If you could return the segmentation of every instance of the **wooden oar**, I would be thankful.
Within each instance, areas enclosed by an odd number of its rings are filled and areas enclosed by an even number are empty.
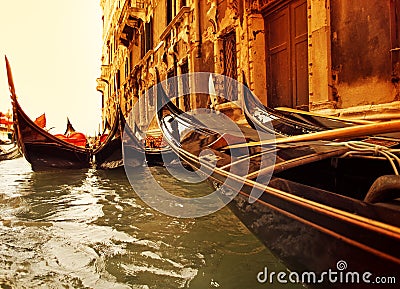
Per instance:
[[[340,117],[331,116],[313,112],[304,111],[286,107],[277,107],[276,110],[286,112],[315,117],[319,117],[327,119],[339,121],[343,121],[347,122],[361,125],[362,124],[370,124],[375,123],[372,121],[355,119],[351,119]]]
[[[237,148],[257,146],[264,145],[271,145],[304,141],[328,140],[343,139],[359,137],[387,133],[400,132],[400,120],[395,120],[397,121],[392,121],[376,123],[364,125],[359,125],[348,127],[324,131],[288,137],[280,138],[273,140],[267,140],[255,142],[251,142],[233,145],[224,147],[224,149],[232,149]]]

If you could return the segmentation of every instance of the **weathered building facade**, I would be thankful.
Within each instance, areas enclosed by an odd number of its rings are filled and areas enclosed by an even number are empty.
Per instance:
[[[101,0],[104,26],[101,76],[98,80],[98,89],[103,93],[103,120],[112,121],[115,104],[118,100],[125,114],[132,110],[139,124],[147,122],[149,113],[156,108],[154,102],[144,97],[146,90],[156,83],[154,66],[160,71],[162,80],[189,72],[205,71],[223,74],[246,83],[265,105],[272,107],[285,106],[312,110],[329,109],[332,114],[335,110],[366,105],[387,104],[398,109],[400,72],[400,0],[175,0]],[[211,102],[186,95],[177,104],[185,110],[209,106]],[[170,89],[181,91],[195,83],[171,83]],[[216,107],[223,108],[225,104]]]

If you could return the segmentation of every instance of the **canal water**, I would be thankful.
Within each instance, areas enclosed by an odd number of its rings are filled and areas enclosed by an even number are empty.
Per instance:
[[[98,171],[92,169],[51,172],[33,172],[24,158],[0,162],[0,288],[160,288],[164,289],[183,288],[199,289],[214,288],[244,289],[257,288],[303,288],[299,285],[279,284],[259,284],[256,274],[266,267],[272,271],[286,271],[285,267],[251,234],[227,208],[205,217],[193,219],[183,219],[166,216],[147,206],[137,195],[122,172]],[[152,172],[169,190],[187,193],[194,192],[206,193],[211,190],[206,183],[188,184],[167,177],[164,167],[152,167]]]

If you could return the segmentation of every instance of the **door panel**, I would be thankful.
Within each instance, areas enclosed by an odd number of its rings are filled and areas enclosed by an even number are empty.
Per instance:
[[[308,54],[307,31],[307,9],[306,0],[298,0],[296,1],[291,1],[285,6],[277,10],[265,15],[266,44],[267,62],[267,105],[271,107],[283,106],[294,107],[301,107],[308,106],[309,101],[308,96]]]
[[[272,16],[267,24],[268,38],[268,54],[267,77],[268,77],[267,86],[268,105],[272,107],[281,106],[292,106],[291,98],[289,97],[291,88],[290,84],[289,63],[289,16],[289,9],[284,9]]]
[[[269,37],[270,41],[269,46],[271,50],[278,48],[278,47],[283,45],[287,45],[289,40],[288,35],[287,33],[289,28],[288,15],[288,11],[289,10],[285,9],[284,10],[278,13],[271,18],[270,22]]]
[[[307,7],[305,2],[301,1],[297,2],[291,6],[293,18],[292,16],[294,26],[293,29],[294,33],[293,42],[293,63],[292,65],[294,74],[293,91],[293,102],[296,107],[308,106],[309,102],[308,97],[308,60],[307,25]]]
[[[284,49],[277,52],[271,55],[270,62],[271,67],[275,67],[280,69],[272,69],[271,72],[270,78],[274,80],[274,81],[270,83],[269,90],[272,93],[268,95],[274,96],[269,99],[269,103],[270,103],[272,107],[285,106],[292,107],[292,102],[291,98],[287,97],[290,93],[290,85],[289,76],[287,72],[289,71],[288,60],[288,50]]]
[[[306,21],[307,13],[307,7],[306,2],[302,1],[298,1],[298,2],[291,5],[293,16],[293,22],[294,26],[293,28],[295,37],[303,37],[301,36],[307,35],[307,19]]]

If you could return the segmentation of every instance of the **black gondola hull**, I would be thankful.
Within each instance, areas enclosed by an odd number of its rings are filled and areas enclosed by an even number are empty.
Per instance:
[[[166,149],[147,149],[145,153],[146,157],[146,161],[147,165],[152,166],[167,166],[171,164],[173,164],[174,161],[178,159],[177,155],[169,148],[164,148]]]
[[[390,208],[386,204],[372,204],[353,197],[279,177],[280,172],[287,172],[290,167],[299,171],[306,170],[301,161],[307,159],[308,164],[326,162],[327,166],[332,166],[339,177],[342,173],[336,166],[337,158],[346,152],[346,148],[323,146],[325,151],[313,146],[318,144],[280,146],[277,152],[277,164],[271,167],[273,174],[270,181],[267,174],[260,174],[256,152],[248,154],[252,171],[233,171],[232,163],[241,161],[217,146],[213,146],[220,137],[219,133],[208,130],[197,121],[186,116],[181,117],[181,111],[163,99],[159,100],[160,106],[164,105],[162,113],[158,113],[158,121],[167,142],[181,159],[197,171],[204,171],[209,180],[218,191],[220,198],[226,202],[234,214],[279,258],[292,270],[300,273],[313,271],[318,279],[314,282],[307,282],[311,287],[368,288],[366,282],[330,282],[326,279],[319,283],[324,273],[330,270],[340,273],[355,272],[360,275],[370,272],[369,280],[373,282],[375,277],[387,277],[398,282],[400,275],[400,213],[398,204]],[[206,157],[200,158],[200,152],[205,149],[215,156],[216,163],[209,162]],[[317,178],[323,175],[324,171],[302,171]],[[176,133],[172,125],[174,119],[178,121],[182,134]],[[344,261],[349,267],[343,271],[337,268],[339,261]],[[347,164],[355,171],[359,163],[350,160]],[[369,181],[368,177],[358,176],[358,182]],[[253,190],[258,193],[259,198],[251,197]],[[384,284],[384,288],[395,288],[389,284]],[[373,283],[371,288],[383,287]],[[257,175],[250,177],[255,171]]]
[[[280,195],[266,191],[256,200],[250,197],[253,186],[245,183],[240,191],[228,204],[229,208],[254,235],[277,257],[285,263],[292,271],[296,271],[300,275],[304,272],[314,272],[317,279],[308,283],[309,287],[326,288],[366,288],[366,283],[361,280],[363,273],[367,274],[368,280],[374,282],[375,277],[387,277],[391,280],[400,280],[400,236],[378,226],[374,226],[372,220],[378,216],[382,220],[392,221],[399,216],[397,211],[351,199],[283,179],[273,177],[268,185],[272,188],[289,193],[289,195]],[[334,271],[340,273],[337,267],[338,261],[345,261],[349,268],[342,273],[351,272],[355,272],[361,282],[339,282],[333,283],[323,276],[324,272]],[[227,196],[232,196],[230,189],[222,186],[226,181],[226,176],[215,171],[208,180],[215,189],[220,189],[220,198],[228,202]],[[356,221],[341,212],[336,213],[333,208],[323,208],[331,204],[336,208],[351,211],[362,218]],[[183,159],[195,169],[199,169],[199,164],[194,158],[181,155]],[[316,206],[305,204],[301,200],[291,198],[290,194],[319,204]],[[381,286],[374,284],[372,288],[394,288],[387,284]],[[255,202],[250,203],[249,199]],[[398,226],[400,222],[396,221]]]
[[[86,168],[90,167],[90,155],[85,151],[81,152],[63,147],[56,144],[46,143],[29,143],[24,143],[25,153],[25,157],[30,163],[34,171],[53,169],[75,169]]]
[[[349,264],[351,271],[366,272],[400,278],[400,236],[373,224],[372,220],[378,218],[382,221],[391,221],[400,225],[399,215],[398,211],[352,199],[287,180],[273,177],[267,186],[262,185],[258,189],[263,192],[258,199],[250,198],[251,192],[255,187],[250,183],[244,183],[240,192],[227,205],[233,212],[246,226],[253,233],[279,258],[290,268],[299,272],[308,271],[319,273],[335,268],[338,261],[345,260]],[[234,193],[227,186],[222,186],[227,180],[225,173],[217,170],[210,176],[209,181],[215,189],[219,189],[220,198],[225,201]],[[181,154],[181,158],[195,169],[200,169],[200,163],[193,157],[185,153]],[[241,186],[243,180],[230,178],[230,185]],[[357,216],[347,215],[344,210],[351,211]],[[249,198],[254,202],[250,203]]]
[[[122,145],[121,140],[118,136],[118,138],[112,140],[105,146],[101,149],[97,151],[95,151],[94,156],[94,160],[96,164],[96,168],[101,169],[113,169],[118,168],[123,166],[122,151]]]
[[[389,277],[399,281],[399,256],[389,255],[385,252],[365,245],[363,237],[374,238],[376,244],[385,245],[399,241],[392,239],[388,239],[375,232],[360,232],[351,226],[347,227],[343,233],[327,226],[328,222],[336,227],[348,225],[338,223],[337,220],[329,220],[321,224],[321,219],[327,219],[325,214],[314,214],[303,211],[300,215],[306,216],[310,218],[303,218],[289,212],[299,210],[295,206],[286,211],[278,207],[272,208],[271,204],[263,204],[263,198],[252,204],[248,204],[248,194],[240,192],[228,206],[231,210],[241,221],[274,255],[285,263],[291,270],[296,272],[300,275],[304,272],[314,272],[316,277],[315,281],[308,282],[310,287],[329,288],[333,287],[342,288],[366,288],[367,283],[363,282],[362,275],[369,272],[373,275],[367,279],[373,283],[375,277]],[[338,282],[334,283],[323,277],[324,272],[331,271],[338,273],[357,272],[359,283],[350,281]],[[341,271],[336,268],[339,261],[344,261],[348,266],[346,271]],[[390,285],[386,284],[381,287],[390,288]],[[375,284],[374,288],[380,287]]]
[[[26,159],[31,165],[34,171],[42,170],[63,169],[73,169],[86,168],[90,167],[90,161],[91,157],[90,150],[86,148],[74,146],[59,139],[38,127],[27,117],[18,104],[15,99],[13,102],[14,112],[14,128],[17,133],[17,141],[20,148]]]

